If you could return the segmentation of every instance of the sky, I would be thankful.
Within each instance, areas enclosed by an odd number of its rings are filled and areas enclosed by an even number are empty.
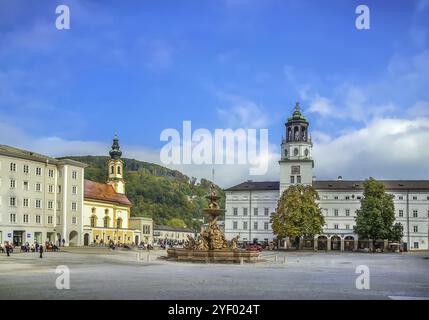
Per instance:
[[[371,176],[381,179],[429,179],[429,0],[354,1],[242,0],[175,0],[115,1],[75,0],[71,1],[25,0],[0,0],[0,143],[23,148],[53,156],[80,155],[107,155],[114,133],[118,134],[124,156],[160,164],[160,150],[165,144],[159,136],[167,128],[182,130],[183,121],[192,121],[192,129],[252,128],[269,130],[268,172],[262,176],[250,176],[247,165],[216,165],[215,181],[225,188],[246,180],[278,180],[280,148],[285,123],[298,100],[309,122],[314,145],[315,175],[317,179],[363,179]],[[168,165],[191,176],[212,178],[212,166],[207,165]],[[370,10],[370,30],[358,30],[355,25],[356,7],[366,3]],[[70,8],[70,30],[56,30],[56,6],[64,4]]]

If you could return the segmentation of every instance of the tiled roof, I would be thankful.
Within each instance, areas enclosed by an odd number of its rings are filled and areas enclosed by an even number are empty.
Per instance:
[[[124,194],[116,193],[112,185],[101,183],[96,182],[88,180],[85,180],[85,193],[84,195],[85,199],[99,200],[102,201],[111,202],[123,205],[130,206],[132,205],[128,198]]]
[[[55,165],[64,164],[68,164],[84,168],[84,167],[88,166],[87,165],[77,161],[72,160],[65,158],[60,158],[56,159],[52,157],[46,156],[41,154],[26,150],[13,147],[6,145],[0,145],[0,155],[3,155],[16,158],[34,161],[45,163],[49,163]]]
[[[319,181],[313,181],[313,187],[318,190],[363,190],[363,180],[331,180]],[[429,180],[378,180],[384,184],[387,190],[427,190],[429,191]],[[258,191],[279,190],[279,181],[269,182],[256,182],[248,181],[224,190],[227,191],[244,191],[251,190]]]
[[[227,191],[239,191],[254,190],[256,191],[261,190],[265,191],[266,190],[279,190],[279,185],[280,185],[279,181],[267,181],[259,182],[247,181],[224,190]]]

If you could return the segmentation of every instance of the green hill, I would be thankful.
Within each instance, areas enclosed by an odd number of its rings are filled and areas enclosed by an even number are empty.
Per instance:
[[[184,222],[184,225],[195,230],[199,230],[201,224],[198,220],[203,218],[203,214],[202,209],[207,207],[208,202],[205,196],[209,194],[211,182],[205,179],[199,181],[195,178],[191,178],[176,170],[172,170],[155,164],[124,158],[124,165],[126,185],[126,194],[133,204],[131,211],[131,216],[143,216],[152,217],[156,224],[162,224],[178,226]],[[82,162],[89,165],[85,170],[85,179],[106,183],[107,179],[107,164],[109,157],[97,156],[72,156],[67,158]],[[223,191],[220,187],[216,186],[218,194],[221,198],[219,202],[220,206],[224,209],[225,195]]]

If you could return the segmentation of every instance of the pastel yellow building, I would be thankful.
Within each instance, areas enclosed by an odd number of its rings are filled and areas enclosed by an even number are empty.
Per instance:
[[[84,197],[83,220],[84,245],[96,244],[94,245],[114,243],[117,244],[138,244],[141,240],[141,230],[133,229],[130,225],[130,212],[132,204],[125,194],[125,182],[123,178],[123,162],[121,159],[122,154],[117,136],[115,134],[108,164],[108,183],[100,183],[88,180],[84,182]]]

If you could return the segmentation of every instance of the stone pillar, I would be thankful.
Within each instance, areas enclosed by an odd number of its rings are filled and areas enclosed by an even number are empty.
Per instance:
[[[354,251],[357,251],[358,249],[358,241],[357,237],[354,237]]]
[[[344,239],[342,236],[340,239],[340,251],[344,251],[344,246],[345,242],[344,244]]]
[[[386,238],[384,241],[384,251],[387,251],[388,247],[388,241]]]
[[[331,239],[329,238],[327,238],[327,251],[331,251]]]
[[[318,249],[318,236],[315,236],[314,239],[314,251],[317,251]]]
[[[373,247],[373,240],[371,239],[367,240],[369,241],[368,246],[370,251],[372,252],[374,248]]]

